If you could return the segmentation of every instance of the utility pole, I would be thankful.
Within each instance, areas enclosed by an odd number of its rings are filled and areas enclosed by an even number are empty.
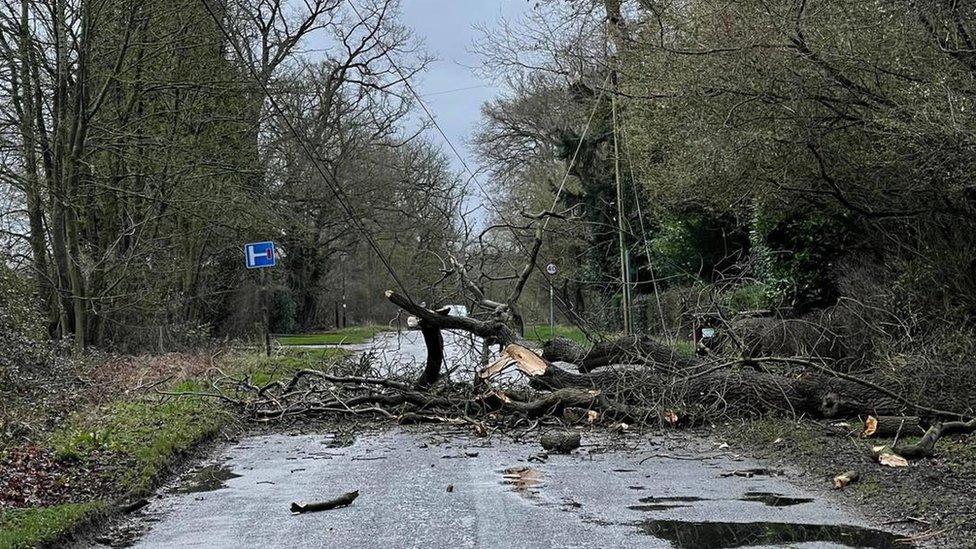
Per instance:
[[[611,96],[611,104],[613,131],[615,176],[617,204],[618,240],[620,263],[620,275],[622,287],[622,299],[623,329],[624,335],[629,335],[631,331],[631,323],[630,316],[631,310],[628,259],[624,227],[624,212],[623,193],[620,169],[619,136],[617,114],[617,98],[615,92]],[[612,83],[616,89],[616,77]]]

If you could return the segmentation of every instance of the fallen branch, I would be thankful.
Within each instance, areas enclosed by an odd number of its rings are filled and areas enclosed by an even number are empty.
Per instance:
[[[834,489],[841,489],[855,482],[859,479],[859,472],[852,470],[840,474],[834,477],[833,480]]]
[[[949,417],[962,418],[960,413],[942,410],[918,404],[903,396],[878,384],[850,374],[839,372],[828,367],[810,360],[792,357],[764,357],[748,359],[748,361],[759,363],[768,362],[776,362],[796,364],[812,368],[836,378],[858,384],[886,396],[911,409],[928,413],[942,417]]]
[[[861,438],[885,438],[907,436],[920,436],[924,434],[925,430],[921,425],[920,417],[912,416],[868,416],[864,423],[864,427],[861,433]]]
[[[323,511],[347,506],[352,504],[355,499],[359,496],[359,490],[346,493],[334,499],[321,502],[302,504],[293,502],[290,508],[292,513],[300,514],[305,513]]]
[[[957,434],[967,434],[976,432],[976,417],[968,422],[958,421],[933,424],[918,441],[913,443],[903,443],[890,447],[886,445],[873,447],[871,453],[876,460],[884,455],[893,453],[907,460],[913,460],[931,456],[935,450],[935,445],[942,437]]]
[[[594,344],[590,348],[585,348],[571,340],[564,338],[554,338],[543,345],[542,358],[550,362],[564,362],[575,364],[581,373],[587,373],[601,367],[616,364],[638,364],[667,371],[679,371],[691,369],[701,366],[703,362],[696,358],[684,356],[671,347],[646,336],[633,335]]]
[[[548,452],[553,452],[567,454],[578,448],[581,443],[581,438],[579,432],[557,431],[551,431],[542,435],[540,442],[544,450]]]

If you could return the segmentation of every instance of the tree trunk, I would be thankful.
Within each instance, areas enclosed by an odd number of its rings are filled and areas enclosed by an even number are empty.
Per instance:
[[[440,328],[433,326],[427,321],[420,321],[420,330],[422,334],[427,352],[425,370],[415,384],[418,389],[427,389],[436,383],[439,378],[444,359],[444,343],[442,334]]]
[[[684,356],[678,353],[671,347],[658,342],[648,336],[625,336],[615,340],[597,343],[587,349],[572,341],[564,338],[557,338],[544,343],[542,356],[545,360],[567,362],[577,365],[580,372],[586,373],[600,367],[615,364],[645,364],[662,368],[666,370],[684,370],[702,365],[701,359]]]

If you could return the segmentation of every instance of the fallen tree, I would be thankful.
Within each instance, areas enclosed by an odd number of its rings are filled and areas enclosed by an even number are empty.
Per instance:
[[[959,414],[914,403],[867,379],[831,370],[827,365],[796,357],[761,357],[737,360],[716,364],[681,355],[671,348],[647,336],[630,336],[595,344],[587,349],[565,338],[557,338],[540,345],[524,341],[515,330],[498,318],[484,320],[468,317],[448,316],[445,311],[426,308],[393,291],[387,291],[386,296],[393,303],[416,316],[428,331],[457,330],[469,332],[502,349],[514,344],[525,350],[522,361],[530,353],[544,363],[543,375],[532,376],[532,386],[539,390],[580,389],[596,388],[610,398],[618,398],[629,404],[655,402],[683,403],[713,410],[731,410],[761,413],[775,410],[831,418],[864,415],[903,415],[908,412],[958,419]],[[443,357],[442,338],[424,336],[435,345],[428,348],[428,366],[418,386],[430,386],[438,380],[429,357]],[[576,374],[557,366],[554,362],[568,363],[582,373]],[[804,368],[801,372],[774,370],[776,365]]]
[[[830,418],[871,416],[864,436],[919,435],[924,417],[934,420],[919,441],[879,447],[872,455],[914,459],[930,455],[938,439],[949,434],[976,431],[976,420],[961,421],[958,414],[915,403],[865,377],[833,371],[828,364],[798,357],[764,357],[718,361],[680,355],[652,338],[633,336],[596,344],[587,348],[560,338],[541,344],[523,341],[516,330],[497,315],[486,319],[449,315],[449,310],[427,308],[393,292],[386,292],[390,300],[417,318],[428,353],[422,374],[415,380],[363,375],[364,364],[342,371],[299,370],[290,379],[255,385],[247,378],[217,377],[210,392],[182,393],[215,398],[239,407],[247,415],[263,422],[295,416],[332,414],[376,416],[404,423],[430,422],[471,424],[480,435],[489,431],[485,424],[523,418],[531,421],[572,419],[589,423],[604,421],[677,426],[732,416],[753,416],[771,413]],[[441,380],[444,358],[442,330],[459,330],[481,337],[486,344],[498,347],[497,359],[481,368],[471,385]],[[527,387],[503,390],[492,385],[499,375],[513,368],[528,378]]]
[[[656,367],[665,371],[684,370],[700,365],[700,360],[682,355],[672,347],[663,344],[647,336],[631,335],[608,341],[596,343],[587,349],[572,340],[564,338],[555,338],[542,345],[542,357],[551,362],[563,362],[576,365],[580,373],[587,373],[598,368],[615,364],[634,364],[638,363]]]

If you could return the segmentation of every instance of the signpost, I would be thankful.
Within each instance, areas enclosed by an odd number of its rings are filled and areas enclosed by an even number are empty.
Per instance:
[[[265,241],[263,242],[249,243],[244,245],[245,265],[247,269],[260,269],[260,286],[262,306],[262,313],[265,331],[264,336],[266,356],[271,356],[270,315],[266,282],[266,274],[265,269],[275,267],[277,258],[276,251],[273,242]]]
[[[554,286],[551,279],[549,280],[550,292],[550,312],[549,319],[551,338],[555,338],[554,329]],[[555,263],[551,262],[547,264],[545,269],[547,274],[551,277],[557,275],[557,267]]]

